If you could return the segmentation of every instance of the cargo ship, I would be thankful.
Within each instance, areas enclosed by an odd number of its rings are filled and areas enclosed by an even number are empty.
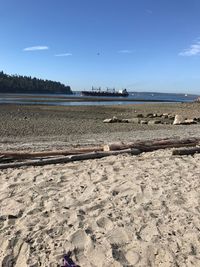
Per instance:
[[[112,97],[127,97],[129,94],[126,89],[121,90],[119,91],[115,91],[115,89],[111,89],[111,90],[107,88],[107,90],[101,90],[101,88],[94,89],[96,88],[93,88],[93,86],[91,91],[81,91],[81,95],[84,96],[95,96]]]

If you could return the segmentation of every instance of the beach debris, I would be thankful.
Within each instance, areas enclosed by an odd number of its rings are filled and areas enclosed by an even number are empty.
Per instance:
[[[188,125],[192,124],[196,124],[198,122],[193,119],[186,119],[184,122],[184,124],[190,124]]]
[[[63,259],[63,263],[61,267],[81,267],[75,263],[74,262],[71,258],[71,251],[68,252],[68,253],[64,255]]]
[[[176,115],[170,114],[168,115],[168,119],[173,120],[174,120],[175,116]]]
[[[139,113],[139,115],[138,113],[136,117],[139,118],[143,118],[145,116],[143,114]]]
[[[200,103],[200,97],[197,97],[194,101],[194,102],[199,103]]]
[[[142,152],[137,149],[133,149],[129,148],[128,149],[117,151],[96,151],[89,153],[80,154],[61,157],[49,157],[51,158],[44,157],[42,158],[29,160],[21,162],[14,162],[2,164],[0,164],[0,169],[13,168],[15,168],[27,166],[42,166],[52,164],[68,163],[70,162],[86,160],[91,159],[95,159],[102,158],[107,156],[116,155],[127,153],[134,155],[137,155]]]
[[[176,139],[160,139],[144,141],[140,141],[128,143],[125,143],[121,142],[104,145],[103,150],[106,151],[124,150],[129,148],[134,149],[132,148],[140,150],[142,152],[147,152],[156,150],[160,149],[171,148],[185,147],[190,146],[195,146],[199,144],[200,140],[200,139],[196,138],[182,139],[178,139],[174,138]]]
[[[103,150],[102,146],[98,146],[94,147],[86,147],[70,149],[66,150],[48,151],[34,152],[16,151],[0,151],[0,161],[4,159],[4,160],[8,159],[11,160],[17,158],[17,159],[30,158],[48,157],[51,156],[61,156],[81,154],[97,151],[103,151]]]
[[[127,119],[120,119],[114,116],[112,117],[114,118],[110,118],[103,120],[103,123],[125,123],[144,124],[152,125],[157,124],[164,124],[183,125],[188,125],[193,124],[200,123],[200,118],[193,118],[189,119],[185,118],[181,115],[175,115],[167,113],[160,114],[154,113],[149,113],[146,115],[140,113],[135,117]]]
[[[113,122],[111,118],[103,120],[103,123],[112,123]]]
[[[166,119],[169,118],[169,114],[167,113],[163,113],[162,116],[162,118]]]
[[[102,122],[105,123],[127,123],[130,121],[127,119],[120,119],[114,116],[113,117],[113,118],[106,119]]]
[[[153,116],[154,118],[153,113],[148,113],[146,116],[146,117],[151,118],[153,118]]]
[[[113,122],[121,122],[121,119],[119,119],[115,116],[113,116],[112,121]]]
[[[200,122],[199,118],[194,117],[193,119],[196,123]]]
[[[184,124],[185,118],[181,115],[175,115],[175,119],[174,120],[173,125],[177,125]]]
[[[121,119],[118,119],[118,118],[114,116],[115,117],[113,117],[111,122],[114,123],[121,123]]]
[[[133,155],[139,155],[140,153],[154,151],[154,150],[170,148],[189,147],[196,146],[200,144],[200,138],[191,138],[187,139],[157,139],[153,140],[139,141],[127,143],[117,143],[109,144],[102,146],[85,148],[73,149],[66,151],[57,151],[35,152],[23,152],[25,151],[17,152],[0,152],[0,155],[4,155],[4,157],[9,161],[0,164],[0,169],[17,168],[27,166],[42,166],[52,164],[60,164],[72,162],[76,161],[80,161],[92,159],[97,159],[113,155],[117,155],[127,153]],[[76,154],[68,154],[73,152]]]
[[[181,149],[177,149],[172,151],[172,155],[193,155],[197,153],[200,153],[200,147],[192,147],[194,148]]]
[[[129,119],[122,119],[121,122],[124,123],[129,123]]]
[[[150,120],[148,123],[148,125],[161,124],[162,123],[161,120]]]
[[[197,120],[193,119],[186,119],[181,115],[176,115],[174,120],[173,125],[185,125],[196,124],[197,122]]]
[[[142,120],[141,119],[140,124],[148,124],[148,121],[146,120]]]
[[[134,123],[137,124],[141,121],[140,120],[139,118],[130,118],[132,119],[128,119],[129,124],[130,123]]]

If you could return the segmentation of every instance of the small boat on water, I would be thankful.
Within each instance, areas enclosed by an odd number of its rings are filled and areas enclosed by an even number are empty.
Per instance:
[[[105,96],[112,97],[127,97],[129,94],[126,89],[121,90],[119,91],[115,91],[115,89],[110,90],[107,88],[108,89],[104,91],[99,88],[96,89],[92,87],[92,90],[90,91],[81,91],[81,95],[84,96],[100,96],[107,97]]]

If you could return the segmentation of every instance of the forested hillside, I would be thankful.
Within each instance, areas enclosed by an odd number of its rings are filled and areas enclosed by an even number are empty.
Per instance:
[[[33,93],[40,94],[72,94],[72,92],[70,86],[66,86],[62,83],[49,80],[46,80],[34,78],[26,76],[15,75],[11,75],[5,74],[2,70],[0,73],[0,93],[28,93],[35,94]]]

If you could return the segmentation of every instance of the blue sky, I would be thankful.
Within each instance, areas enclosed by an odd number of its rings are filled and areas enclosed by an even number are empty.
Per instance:
[[[56,0],[0,0],[0,69],[10,74],[19,74],[60,81],[71,86],[72,90],[89,89],[93,86],[126,88],[130,91],[154,91],[169,92],[200,93],[200,0]]]

